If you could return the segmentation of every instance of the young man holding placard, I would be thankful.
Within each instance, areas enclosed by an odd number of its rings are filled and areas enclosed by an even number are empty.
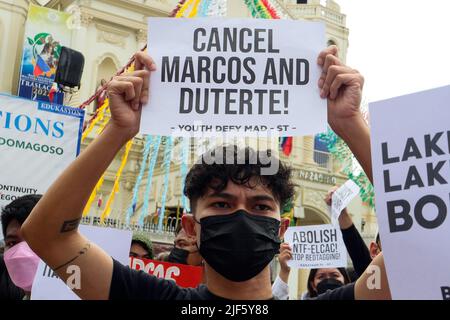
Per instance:
[[[80,234],[78,228],[84,207],[97,181],[126,142],[138,132],[142,106],[149,100],[149,73],[157,69],[153,61],[147,54],[137,53],[136,58],[135,72],[117,77],[109,84],[108,93],[112,118],[109,124],[98,138],[71,164],[46,193],[22,228],[24,236],[34,251],[64,280],[68,277],[65,270],[70,265],[77,265],[81,270],[81,288],[75,291],[82,299],[170,299],[189,300],[212,299],[272,299],[269,264],[279,249],[280,240],[289,222],[280,218],[280,207],[292,196],[293,188],[290,182],[290,170],[281,165],[279,172],[272,176],[261,176],[259,169],[264,167],[261,163],[254,165],[244,164],[222,165],[226,172],[212,172],[213,165],[197,164],[188,175],[185,192],[190,199],[194,214],[183,216],[183,226],[187,233],[196,237],[200,253],[205,261],[206,285],[193,289],[181,289],[171,282],[130,270],[114,260],[101,249]],[[371,173],[369,130],[359,111],[363,78],[358,72],[341,64],[337,56],[337,47],[330,47],[319,55],[318,64],[323,67],[323,74],[319,84],[322,98],[328,98],[328,113],[330,126],[344,138],[370,177]],[[347,294],[358,299],[390,297],[384,269],[383,257],[379,256],[373,262],[381,271],[381,289],[370,290],[367,286],[367,275],[363,275],[356,284],[345,288]],[[323,299],[339,299],[344,295],[339,289],[324,295]],[[201,180],[212,173],[217,179]],[[242,240],[241,236],[246,234],[252,235]],[[245,258],[250,252],[252,259]],[[263,247],[259,254],[253,254]],[[222,258],[223,251],[227,259]]]

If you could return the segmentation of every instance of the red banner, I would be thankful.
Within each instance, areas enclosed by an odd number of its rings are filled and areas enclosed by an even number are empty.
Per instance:
[[[153,275],[157,277],[175,281],[177,285],[181,287],[188,288],[195,288],[202,282],[203,271],[202,267],[191,266],[189,265],[176,264],[158,261],[147,259],[141,259],[130,257],[130,268],[137,270],[142,270],[148,274]]]

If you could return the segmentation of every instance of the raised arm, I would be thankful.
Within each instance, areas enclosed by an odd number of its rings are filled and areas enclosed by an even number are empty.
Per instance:
[[[22,226],[21,231],[25,239],[34,252],[39,255],[65,282],[70,275],[67,271],[69,266],[78,266],[81,274],[81,286],[72,290],[83,299],[108,299],[113,268],[112,258],[100,248],[81,235],[78,230],[83,210],[90,195],[97,182],[124,144],[135,136],[139,128],[141,112],[141,106],[147,102],[149,94],[149,73],[156,68],[152,60],[146,53],[136,53],[135,72],[125,75],[116,77],[108,86],[108,92],[111,114],[111,119],[102,134],[90,144],[86,150],[68,167],[52,185],[43,197]]]
[[[288,283],[290,271],[290,267],[288,266],[287,262],[292,259],[292,251],[288,243],[282,243],[280,247],[280,253],[278,258],[280,265],[280,271],[272,287],[272,292],[274,297],[279,300],[289,300],[289,290]]]
[[[342,232],[343,239],[348,253],[353,263],[354,268],[356,273],[358,277],[361,276],[371,262],[372,260],[368,249],[365,243],[360,234],[355,226],[351,217],[346,208],[344,208],[341,213],[339,217],[339,225]],[[324,200],[327,205],[330,206],[332,205],[332,199],[333,193],[339,188],[334,186],[327,194]]]
[[[391,300],[392,298],[390,291],[386,270],[384,262],[384,257],[381,252],[371,263],[366,270],[358,279],[355,284],[355,300]]]
[[[328,98],[328,122],[331,127],[347,144],[359,162],[371,182],[373,183],[370,142],[370,131],[360,111],[360,105],[362,98],[362,89],[364,85],[364,77],[356,70],[344,65],[337,56],[338,50],[336,46],[331,46],[319,54],[318,63],[322,67],[323,73],[318,85],[321,90],[321,98]],[[390,299],[391,297],[384,261],[384,257],[381,253],[370,264],[367,269],[360,278],[356,282],[354,291],[356,299]],[[377,280],[378,278],[380,286],[375,286],[370,283]]]
[[[370,131],[360,111],[360,106],[362,98],[362,91],[364,84],[364,78],[358,71],[343,64],[337,56],[338,50],[336,46],[331,46],[319,54],[318,63],[323,69],[322,76],[319,81],[319,86],[322,98],[328,98],[328,122],[333,131],[345,141],[359,162],[371,182],[372,182],[372,171],[370,141]]]

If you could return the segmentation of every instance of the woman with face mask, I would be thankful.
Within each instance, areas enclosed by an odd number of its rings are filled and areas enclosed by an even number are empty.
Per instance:
[[[351,282],[347,272],[344,268],[323,268],[321,269],[312,269],[309,274],[307,287],[308,289],[308,293],[306,298],[314,298],[326,292],[343,286]]]

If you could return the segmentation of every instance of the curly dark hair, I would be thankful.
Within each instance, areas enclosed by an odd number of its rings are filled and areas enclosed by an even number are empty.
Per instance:
[[[262,185],[270,190],[275,199],[279,202],[281,208],[293,198],[296,186],[292,181],[292,169],[283,163],[273,155],[271,150],[256,151],[248,147],[244,149],[236,146],[223,145],[205,153],[190,170],[186,177],[184,193],[190,201],[191,205],[191,210],[195,212],[196,201],[207,193],[208,188],[212,189],[216,192],[220,192],[225,189],[230,181],[238,185],[243,185],[250,188],[254,188],[258,185]],[[260,171],[264,168],[270,168],[273,161],[279,161],[278,170],[275,174],[269,175],[262,175]],[[231,164],[225,160],[231,155],[235,162]],[[210,163],[209,157],[214,158],[214,162]],[[266,164],[262,159],[270,159]]]
[[[11,221],[16,220],[22,225],[40,199],[41,199],[42,195],[27,195],[16,199],[9,204],[4,207],[1,214],[1,219],[3,235],[6,236],[6,231],[7,227]]]

